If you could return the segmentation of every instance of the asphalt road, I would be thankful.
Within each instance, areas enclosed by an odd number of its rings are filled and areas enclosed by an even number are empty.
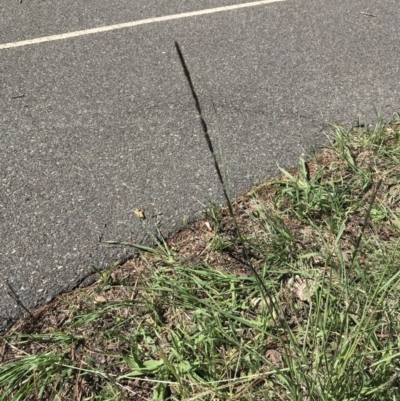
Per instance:
[[[147,227],[153,231],[158,223],[166,237],[180,229],[184,219],[197,219],[210,201],[223,202],[222,194],[188,87],[174,45],[178,40],[191,71],[214,139],[219,124],[232,193],[237,194],[277,172],[276,166],[290,167],[296,165],[299,156],[324,141],[323,130],[331,123],[349,123],[361,115],[366,122],[373,121],[375,106],[384,116],[400,109],[399,57],[400,41],[398,0],[290,0],[244,8],[155,22],[63,39],[6,48],[4,44],[145,19],[246,3],[242,0],[120,0],[99,2],[94,0],[36,0],[2,1],[0,7],[0,329],[5,329],[20,315],[83,283],[92,270],[91,265],[104,268],[114,261],[132,255],[132,249],[106,246],[100,240],[123,240],[138,243],[148,242],[147,234],[133,212],[136,207],[145,211]],[[210,95],[217,107],[217,118],[212,111]]]

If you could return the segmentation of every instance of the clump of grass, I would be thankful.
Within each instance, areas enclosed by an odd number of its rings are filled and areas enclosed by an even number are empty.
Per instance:
[[[400,268],[399,264],[400,194],[398,179],[400,175],[400,117],[386,125],[379,119],[375,128],[345,130],[336,126],[331,145],[311,160],[300,159],[299,168],[291,172],[281,169],[281,177],[260,186],[244,196],[231,201],[224,169],[220,168],[183,55],[175,44],[191,90],[210,152],[227,201],[227,208],[212,208],[206,220],[195,223],[167,242],[155,235],[158,247],[152,248],[131,244],[141,252],[138,257],[121,266],[113,264],[105,274],[94,267],[99,276],[99,282],[88,288],[64,295],[51,304],[24,318],[0,340],[0,400],[231,400],[317,400],[400,400],[400,339]]]
[[[399,220],[400,208],[400,122],[398,118],[387,124],[380,123],[373,129],[353,129],[348,132],[336,126],[330,146],[308,161],[301,159],[298,169],[290,172],[283,170],[280,177],[260,186],[231,203],[231,210],[213,207],[206,220],[196,223],[156,248],[143,248],[141,254],[123,266],[112,266],[94,286],[61,297],[53,304],[28,316],[0,340],[0,400],[125,400],[343,400],[400,400],[400,307]]]

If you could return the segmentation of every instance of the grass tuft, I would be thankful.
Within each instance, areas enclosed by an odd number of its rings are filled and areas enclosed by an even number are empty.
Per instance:
[[[399,231],[400,227],[400,122],[398,118],[387,124],[380,123],[372,129],[354,128],[348,131],[335,126],[330,145],[310,160],[300,159],[299,168],[290,172],[281,169],[281,176],[232,201],[231,209],[212,207],[205,220],[193,224],[168,241],[160,241],[157,248],[143,248],[137,257],[121,266],[113,266],[105,273],[99,272],[98,284],[62,296],[51,304],[27,316],[0,340],[0,400],[270,400],[400,400],[400,305]]]

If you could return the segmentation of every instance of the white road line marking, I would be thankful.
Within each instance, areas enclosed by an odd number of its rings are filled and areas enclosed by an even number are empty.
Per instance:
[[[147,24],[172,20],[221,12],[262,5],[276,2],[285,1],[287,0],[262,0],[253,2],[215,8],[177,14],[160,17],[146,19],[124,23],[89,29],[66,33],[36,38],[15,42],[0,44],[0,50],[30,45],[59,40],[82,36],[87,35],[132,27]]]

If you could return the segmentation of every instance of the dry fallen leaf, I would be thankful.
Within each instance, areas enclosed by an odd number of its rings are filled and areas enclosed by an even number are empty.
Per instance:
[[[363,15],[376,18],[378,16],[365,12],[360,12],[360,14],[364,14]]]
[[[205,227],[206,226],[208,231],[212,231],[212,229],[210,224],[207,220],[205,223]]]
[[[95,298],[95,302],[98,303],[106,303],[107,301],[105,297],[101,295],[97,295]]]
[[[282,367],[282,357],[279,351],[278,351],[274,349],[269,349],[266,353],[267,358],[269,359],[274,367]]]
[[[135,209],[134,211],[135,215],[141,219],[145,219],[145,215],[143,211],[139,209]]]
[[[315,289],[313,288],[314,280],[301,278],[298,274],[293,279],[293,277],[288,281],[288,285],[291,289],[294,295],[302,301],[308,301],[310,296],[311,297],[315,294]]]

